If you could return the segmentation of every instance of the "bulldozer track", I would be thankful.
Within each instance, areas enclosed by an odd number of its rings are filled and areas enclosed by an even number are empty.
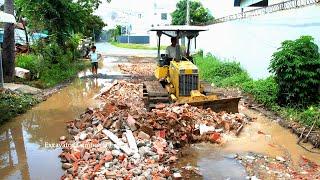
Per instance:
[[[163,88],[159,81],[147,81],[143,83],[143,99],[147,109],[150,110],[155,108],[156,104],[161,103],[166,104],[170,104],[170,99],[168,93],[165,88]]]

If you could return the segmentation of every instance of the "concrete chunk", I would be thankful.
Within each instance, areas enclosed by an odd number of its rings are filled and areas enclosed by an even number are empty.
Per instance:
[[[132,150],[128,147],[128,145],[122,142],[115,134],[110,131],[106,129],[102,130],[102,131],[105,135],[109,137],[110,140],[120,147],[120,149],[128,155],[131,155],[132,154]]]
[[[30,71],[29,70],[18,67],[16,67],[15,70],[15,76],[19,77],[20,78],[26,79],[30,79],[31,75],[30,77]]]
[[[134,151],[132,152],[137,153],[138,151],[138,149],[135,138],[133,135],[132,131],[130,130],[126,130],[126,135],[129,145],[129,147]]]

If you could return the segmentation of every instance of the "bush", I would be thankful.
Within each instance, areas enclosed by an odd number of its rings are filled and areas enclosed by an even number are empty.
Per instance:
[[[0,124],[19,114],[22,114],[32,106],[39,102],[35,99],[30,95],[26,95],[18,94],[18,93],[7,90],[5,91],[0,91]]]
[[[270,78],[255,81],[253,80],[243,83],[241,87],[244,92],[253,95],[253,96],[257,102],[261,103],[270,108],[271,108],[276,105],[277,95],[278,91],[278,87],[273,77],[268,77]]]
[[[79,52],[78,48],[80,44],[81,40],[84,37],[80,34],[73,34],[67,41],[65,47],[66,45],[66,51],[72,54],[72,60],[76,60],[75,59],[80,57],[80,50]]]
[[[69,38],[69,39],[65,44],[64,48],[60,47],[56,42],[54,38],[50,39],[47,41],[37,41],[32,47],[33,53],[38,55],[42,59],[37,61],[32,61],[37,68],[39,76],[40,81],[40,85],[36,85],[42,88],[51,87],[72,77],[76,75],[79,70],[82,70],[88,67],[85,62],[76,60],[77,54],[77,48],[80,41],[81,36],[76,34]]]
[[[269,66],[270,72],[275,73],[275,80],[279,86],[279,90],[277,96],[278,103],[285,106],[300,107],[305,107],[311,105],[320,101],[320,56],[318,46],[313,42],[314,40],[311,36],[303,36],[298,39],[293,41],[291,40],[284,41],[278,51],[274,53],[272,58],[270,68]]]
[[[31,78],[32,80],[35,79],[39,78],[39,74],[40,74],[42,68],[40,58],[37,56],[33,54],[21,54],[16,57],[16,66],[19,67],[30,70]]]

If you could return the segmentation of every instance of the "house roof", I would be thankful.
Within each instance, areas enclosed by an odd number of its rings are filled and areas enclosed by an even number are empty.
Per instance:
[[[207,27],[203,26],[196,26],[178,25],[173,25],[169,26],[158,26],[151,29],[149,30],[152,31],[156,31],[159,37],[162,34],[164,34],[170,37],[185,37],[183,36],[191,37],[193,38],[198,36],[200,31],[207,31],[208,29]]]
[[[234,0],[234,6],[243,7],[263,7],[268,6],[268,0]]]
[[[207,27],[203,26],[195,26],[179,25],[172,25],[170,26],[158,26],[151,29],[149,30],[152,31],[207,31],[208,29]]]

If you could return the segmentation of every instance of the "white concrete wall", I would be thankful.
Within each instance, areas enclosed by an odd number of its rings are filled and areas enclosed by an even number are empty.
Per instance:
[[[206,52],[210,52],[218,57],[228,59],[235,60],[241,63],[244,68],[247,69],[251,76],[256,79],[266,77],[269,75],[268,70],[269,63],[272,55],[280,46],[283,41],[285,40],[298,38],[303,35],[310,35],[314,37],[316,42],[320,47],[320,5],[314,5],[314,6],[274,13],[270,14],[246,19],[227,22],[209,26],[209,31],[200,34],[197,41],[198,47]]]

